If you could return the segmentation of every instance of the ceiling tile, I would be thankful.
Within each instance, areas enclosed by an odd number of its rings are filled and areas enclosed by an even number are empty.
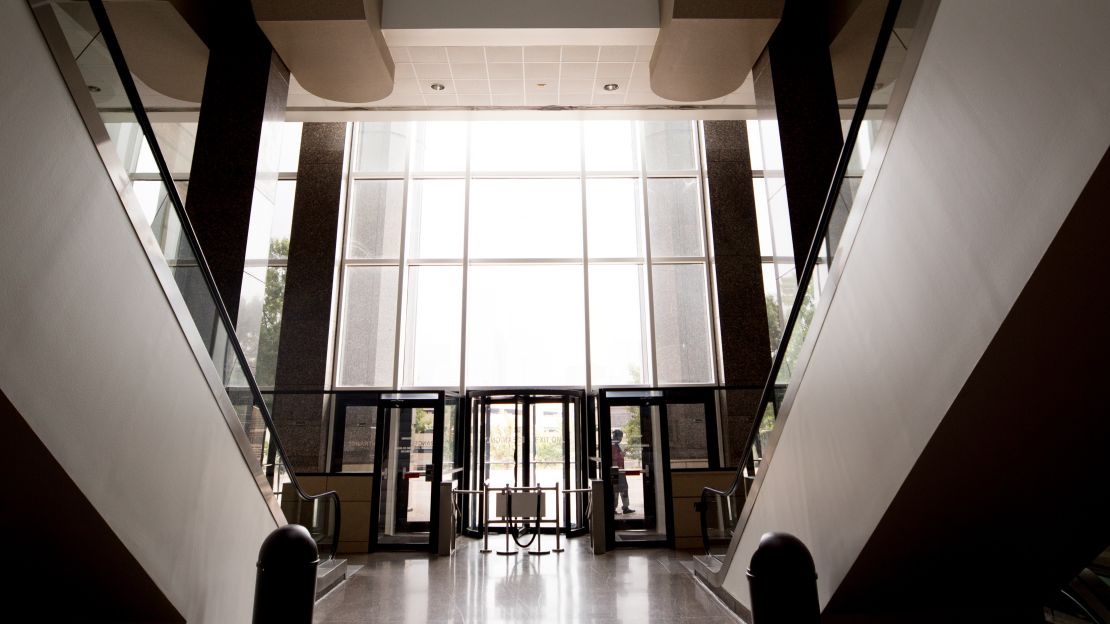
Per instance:
[[[416,76],[414,66],[410,63],[397,63],[395,66],[395,79],[412,78]]]
[[[557,94],[559,91],[559,84],[557,80],[551,80],[553,81],[541,83],[525,82],[525,91],[527,95],[538,94]]]
[[[444,63],[448,62],[446,52],[443,47],[435,47],[420,46],[408,48],[412,63]]]
[[[455,93],[455,88],[453,82],[450,80],[439,80],[435,82],[424,81],[419,83],[420,92],[426,95],[428,94],[443,93]],[[432,88],[432,84],[443,85],[445,89],[439,90]]]
[[[598,63],[597,78],[627,78],[631,75],[634,63]]]
[[[599,53],[599,46],[563,46],[561,59],[563,63],[570,62],[586,62],[593,63],[597,62]]]
[[[496,95],[501,94],[519,94],[523,92],[523,80],[490,80],[490,86],[491,92]]]
[[[436,93],[434,94],[428,94],[424,95],[425,104],[429,106],[457,106],[458,104],[457,96],[452,93]]]
[[[486,60],[491,63],[496,62],[514,62],[518,63],[523,61],[522,47],[518,46],[511,46],[507,47],[497,46],[487,46],[485,49]]]
[[[523,79],[524,73],[524,67],[522,63],[491,63],[487,65],[490,79],[514,79],[518,80]]]
[[[484,79],[488,78],[485,63],[451,63],[452,77],[456,79]]]
[[[654,46],[637,46],[635,60],[638,62],[649,62],[651,58],[653,52]]]
[[[594,84],[592,80],[582,79],[564,79],[560,80],[560,94],[571,94],[592,93]]]
[[[394,85],[393,94],[416,94],[420,93],[419,82],[414,78],[408,78],[404,79],[396,79]]]
[[[424,99],[422,95],[418,93],[406,94],[399,94],[395,91],[389,97],[373,104],[380,106],[415,106],[419,107],[424,105]]]
[[[454,82],[456,92],[460,94],[490,94],[490,85],[488,80],[460,80],[456,79]]]
[[[494,106],[520,106],[524,105],[524,96],[521,94],[494,94],[492,97],[492,102]]]
[[[464,106],[490,106],[491,102],[491,98],[490,95],[470,95],[460,94],[458,97],[458,104]]]
[[[556,94],[552,93],[553,94],[528,94],[526,97],[526,105],[531,106],[550,106],[558,104],[558,99]]]
[[[561,77],[575,79],[592,79],[596,77],[597,63],[561,63]]]
[[[604,62],[631,62],[636,60],[637,46],[601,46],[599,61]]]
[[[625,105],[626,94],[618,93],[595,93],[593,97],[593,105],[598,106],[620,106]]]
[[[408,47],[400,46],[396,47],[391,47],[390,50],[391,55],[395,63],[411,62],[411,58]]]
[[[559,103],[563,105],[572,106],[589,106],[591,103],[591,94],[569,94],[561,93],[559,97]]]
[[[650,66],[648,63],[636,62],[634,66],[632,73],[632,78],[648,78],[650,75]]]
[[[543,80],[557,80],[559,76],[559,63],[525,63],[525,78],[530,81]]]
[[[448,79],[452,77],[450,67],[447,63],[417,63],[413,65],[416,75],[421,79],[434,79],[443,78]]]
[[[525,46],[523,52],[523,60],[526,62],[560,62],[561,50],[560,46]]]
[[[673,103],[660,97],[650,92],[631,92],[627,94],[626,105],[654,105],[671,104]]]
[[[450,46],[445,49],[450,63],[483,63],[486,61],[483,47],[479,46]]]
[[[651,92],[650,83],[650,78],[633,76],[629,84],[629,90],[632,92]]]

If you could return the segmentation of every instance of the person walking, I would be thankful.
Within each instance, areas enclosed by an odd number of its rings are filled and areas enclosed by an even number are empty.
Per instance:
[[[623,506],[620,512],[626,514],[636,511],[629,506],[629,495],[628,482],[625,473],[625,459],[624,452],[621,448],[620,444],[623,439],[623,431],[615,428],[612,432],[612,444],[611,448],[612,456],[612,467],[616,474],[614,504],[616,505],[618,496],[623,502]],[[614,512],[617,513],[616,506]]]

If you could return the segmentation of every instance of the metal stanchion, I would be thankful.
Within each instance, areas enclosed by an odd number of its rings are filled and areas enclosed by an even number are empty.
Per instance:
[[[505,486],[502,491],[506,498],[506,502],[507,512],[505,517],[509,519],[505,523],[505,537],[506,545],[504,551],[497,551],[497,555],[509,556],[518,554],[518,550],[510,550],[510,538],[511,524],[513,516],[512,511],[512,498],[508,486]]]
[[[489,500],[488,491],[488,483],[485,483],[482,488],[483,496],[481,508],[482,512],[483,534],[484,532],[483,546],[480,550],[481,553],[490,553],[491,551],[488,540],[489,536],[489,525],[488,504]]]
[[[537,534],[536,538],[537,543],[536,550],[526,552],[530,555],[546,555],[551,552],[542,549],[542,524],[543,520],[541,514],[542,504],[544,493],[544,489],[538,485],[535,487],[536,499],[536,528]]]
[[[556,482],[555,490],[556,494],[555,498],[556,502],[555,509],[556,514],[555,529],[555,537],[556,545],[553,550],[557,553],[563,552],[564,550],[561,546],[560,538],[561,530],[561,522],[560,505],[563,501],[560,491],[560,484]]]

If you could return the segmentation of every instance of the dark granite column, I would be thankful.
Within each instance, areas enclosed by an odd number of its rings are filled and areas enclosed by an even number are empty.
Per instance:
[[[761,118],[778,120],[795,264],[800,273],[810,247],[843,142],[834,78],[828,43],[827,20],[822,7],[803,0],[786,0],[781,22],[753,70],[757,106]]]
[[[305,123],[303,127],[288,260],[275,385],[279,390],[321,390],[327,386],[329,329],[332,316],[333,288],[339,226],[346,123]],[[323,402],[319,395],[285,395],[275,399],[274,416],[283,444],[296,471],[317,471],[324,467],[323,449],[327,428],[322,409]]]
[[[284,119],[289,83],[289,73],[253,20],[240,17],[225,22],[209,39],[210,51],[188,189],[186,208],[224,303],[234,322],[237,317],[251,211],[257,184],[259,193],[272,199],[271,185],[276,189],[277,152],[264,145],[264,135],[275,136],[280,146],[280,124]],[[260,161],[260,153],[267,155],[273,150],[271,161]]]
[[[742,454],[744,441],[754,423],[762,388],[770,367],[770,340],[765,302],[756,212],[745,121],[708,121],[704,123],[710,210],[711,214],[724,381],[729,386],[752,386],[752,390],[729,390],[721,404],[722,446],[726,465],[735,465]]]

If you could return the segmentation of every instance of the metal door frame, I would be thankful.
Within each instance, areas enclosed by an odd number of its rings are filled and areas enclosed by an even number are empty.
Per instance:
[[[382,392],[379,396],[377,415],[377,429],[375,433],[375,452],[369,536],[369,551],[400,550],[419,550],[434,551],[438,542],[439,524],[439,498],[437,485],[442,482],[443,455],[446,395],[445,391]],[[382,544],[378,541],[382,499],[382,464],[387,442],[385,437],[389,430],[388,409],[413,409],[431,408],[433,412],[433,440],[428,539],[427,543],[403,544]],[[435,394],[438,398],[429,398],[428,394]]]
[[[599,389],[597,401],[598,407],[598,445],[597,450],[601,472],[599,476],[604,482],[607,548],[624,547],[665,546],[674,549],[675,543],[672,484],[672,471],[682,472],[690,469],[671,469],[670,462],[669,427],[667,406],[671,404],[703,404],[706,421],[706,444],[710,470],[720,469],[720,448],[718,434],[715,387],[680,387],[666,388],[622,387]],[[610,449],[612,442],[611,408],[624,406],[647,408],[654,406],[660,407],[660,420],[659,433],[661,440],[656,443],[662,453],[665,508],[665,539],[621,542],[616,541],[615,493],[612,481],[608,476],[612,470],[612,457],[610,452],[602,452],[601,449]]]
[[[465,466],[463,481],[463,489],[482,489],[479,469],[485,461],[485,444],[488,439],[485,422],[478,424],[477,419],[483,418],[492,404],[517,404],[520,409],[519,452],[516,469],[520,479],[530,482],[532,478],[531,451],[534,434],[528,407],[541,404],[562,404],[563,464],[563,482],[578,487],[585,487],[588,482],[588,439],[589,419],[587,415],[585,390],[572,388],[483,388],[466,392],[465,413],[462,421],[466,430],[464,456]],[[587,532],[584,506],[580,505],[575,518],[575,529],[569,529],[572,518],[563,517],[565,534],[573,537]],[[477,532],[471,527],[472,514],[479,510],[471,510],[470,497],[466,497],[460,507],[463,519],[462,532],[469,536],[478,536]],[[575,438],[575,457],[571,457],[570,447],[572,431],[577,434]],[[576,474],[569,473],[572,458],[577,468]],[[564,508],[569,500],[563,493]],[[570,413],[571,405],[575,406],[573,417]]]

